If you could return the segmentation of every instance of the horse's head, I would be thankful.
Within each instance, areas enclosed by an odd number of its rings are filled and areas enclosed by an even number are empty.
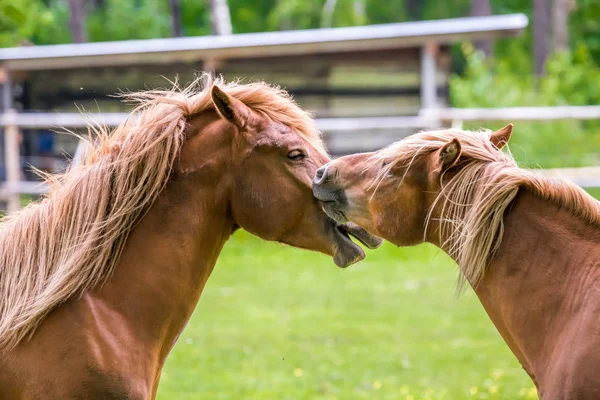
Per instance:
[[[376,152],[345,156],[321,167],[314,176],[313,187],[314,195],[325,203],[325,211],[340,223],[352,221],[374,234],[401,246],[417,244],[427,240],[437,243],[437,236],[430,234],[439,231],[439,220],[445,206],[443,184],[461,169],[469,161],[483,162],[496,161],[493,157],[507,142],[512,131],[512,124],[488,136],[479,134],[468,137],[461,132],[450,130],[419,133]]]
[[[352,234],[368,247],[377,247],[381,241],[353,224],[343,225],[337,223],[325,214],[320,203],[312,194],[312,179],[318,167],[330,161],[311,118],[288,98],[281,98],[280,106],[283,122],[286,111],[288,118],[301,120],[308,125],[297,129],[276,119],[279,110],[266,112],[261,108],[260,99],[254,101],[221,89],[215,85],[210,93],[218,115],[213,115],[213,121],[202,121],[203,129],[196,144],[182,148],[182,158],[190,158],[190,149],[208,145],[209,139],[203,140],[202,136],[214,136],[222,139],[210,143],[220,142],[219,147],[227,147],[227,151],[221,151],[224,164],[213,167],[227,171],[218,184],[228,199],[230,216],[235,224],[262,238],[333,255],[337,266],[345,267],[364,258],[364,251],[349,239],[348,234]]]

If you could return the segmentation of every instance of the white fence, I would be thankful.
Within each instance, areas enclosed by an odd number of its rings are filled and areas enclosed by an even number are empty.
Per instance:
[[[434,108],[424,109],[416,116],[348,118],[321,118],[316,120],[318,128],[323,131],[348,131],[405,128],[434,128],[450,125],[454,127],[460,127],[464,121],[543,121],[572,119],[581,120],[591,120],[600,119],[600,106],[565,106],[558,107],[473,108],[464,109],[448,108]],[[19,194],[45,194],[46,186],[35,182],[24,182],[20,180],[19,144],[18,143],[19,129],[52,128],[84,128],[92,120],[96,123],[113,127],[133,116],[123,113],[99,113],[92,116],[78,113],[18,113],[13,110],[0,114],[0,126],[5,127],[5,150],[6,182],[0,185],[0,198],[7,199],[9,212],[20,208]],[[600,187],[600,168],[593,168],[551,170],[550,173],[567,177],[583,187]]]

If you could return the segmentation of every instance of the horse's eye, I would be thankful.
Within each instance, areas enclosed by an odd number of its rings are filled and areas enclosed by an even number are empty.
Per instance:
[[[289,152],[287,156],[288,158],[289,159],[293,161],[297,161],[301,160],[305,158],[305,154],[302,151],[298,150],[294,150],[290,152]]]

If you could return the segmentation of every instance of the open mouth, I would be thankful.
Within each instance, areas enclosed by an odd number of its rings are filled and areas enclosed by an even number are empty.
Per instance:
[[[361,227],[351,222],[346,223],[346,224],[338,226],[338,229],[342,231],[343,234],[350,235],[355,238],[368,248],[371,249],[376,249],[383,243],[382,239],[376,236],[371,234]]]
[[[334,256],[334,261],[339,267],[344,268],[357,262],[365,258],[364,250],[358,245],[351,240],[351,236],[370,249],[374,249],[378,247],[383,243],[382,239],[372,235],[362,228],[352,222],[344,224],[336,225],[334,229],[335,240],[337,247]]]
[[[337,266],[344,268],[357,262],[365,258],[365,254],[363,249],[350,238],[353,237],[358,241],[370,249],[374,249],[378,247],[382,244],[383,240],[371,234],[359,226],[349,221],[343,209],[344,197],[343,193],[338,191],[335,195],[323,190],[320,186],[313,186],[313,192],[316,198],[321,201],[323,209],[330,219],[331,224],[332,240],[335,244],[334,257],[334,261]]]

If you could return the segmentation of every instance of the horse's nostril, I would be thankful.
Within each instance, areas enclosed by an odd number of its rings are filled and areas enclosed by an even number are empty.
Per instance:
[[[327,176],[328,165],[324,165],[317,170],[313,181],[314,184],[321,184],[326,180]]]

